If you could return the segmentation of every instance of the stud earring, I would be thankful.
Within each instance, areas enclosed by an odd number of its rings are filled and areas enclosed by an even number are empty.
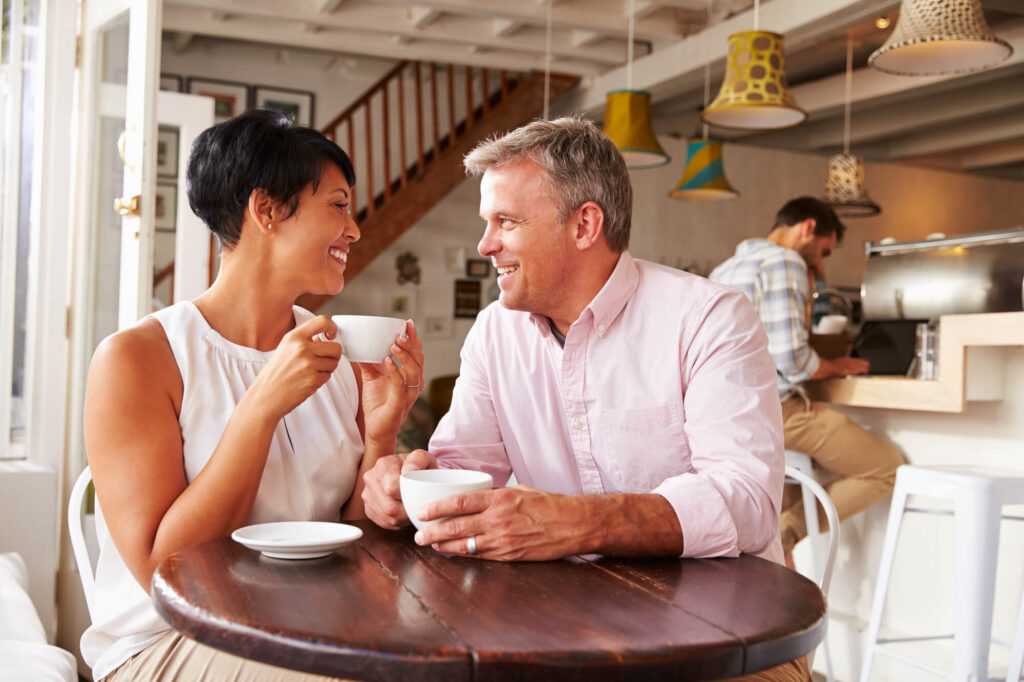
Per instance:
[[[273,229],[273,225],[270,223],[269,222],[266,226],[267,231],[268,230],[272,230]]]

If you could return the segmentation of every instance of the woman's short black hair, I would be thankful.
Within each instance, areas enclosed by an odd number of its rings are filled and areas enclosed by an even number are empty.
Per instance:
[[[218,237],[223,247],[231,248],[238,242],[249,197],[254,189],[262,189],[291,216],[297,208],[301,192],[311,183],[316,190],[327,163],[334,163],[340,170],[351,187],[356,183],[352,162],[344,151],[318,131],[307,127],[293,126],[285,115],[268,109],[254,109],[246,112],[203,131],[193,143],[186,174],[186,183],[190,207]]]

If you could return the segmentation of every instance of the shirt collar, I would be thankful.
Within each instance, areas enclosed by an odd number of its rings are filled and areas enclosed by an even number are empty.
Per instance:
[[[603,336],[638,288],[639,282],[639,268],[628,251],[622,251],[613,271],[599,292],[581,313],[579,320],[588,319],[588,313],[599,336]],[[551,335],[550,320],[544,315],[530,314],[531,321],[543,336]]]

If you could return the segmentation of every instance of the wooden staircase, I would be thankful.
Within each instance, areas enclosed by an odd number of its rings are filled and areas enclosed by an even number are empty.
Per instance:
[[[350,253],[346,269],[346,282],[353,278],[465,179],[462,158],[486,137],[513,129],[536,117],[544,105],[545,74],[534,72],[526,74],[488,69],[406,61],[397,65],[321,131],[349,152],[358,175],[352,205],[362,236]],[[577,77],[550,74],[550,98],[554,98],[576,83]],[[306,295],[296,303],[315,312],[330,296],[326,295]]]

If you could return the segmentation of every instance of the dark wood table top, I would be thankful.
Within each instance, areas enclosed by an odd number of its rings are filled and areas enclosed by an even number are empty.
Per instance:
[[[154,574],[151,592],[159,614],[177,630],[205,644],[241,656],[301,671],[366,680],[701,680],[725,678],[766,669],[810,652],[825,636],[825,601],[816,584],[780,565],[748,555],[735,559],[569,560],[534,563],[501,563],[441,554],[412,542],[413,529],[391,532],[362,521],[363,538],[326,558],[302,561],[271,560],[225,537],[184,551],[165,560]]]

